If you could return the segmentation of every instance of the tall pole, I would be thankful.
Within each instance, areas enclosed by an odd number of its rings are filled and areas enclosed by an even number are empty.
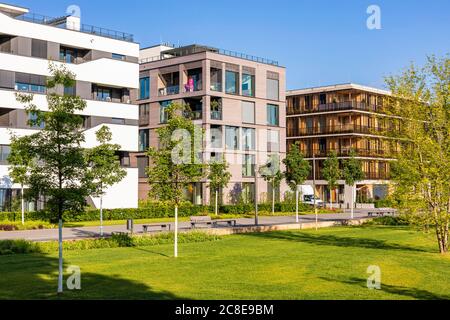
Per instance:
[[[299,223],[299,190],[297,185],[296,188],[296,223]]]
[[[101,195],[100,198],[100,235],[102,238],[104,234],[103,223],[103,195]]]
[[[313,191],[314,205],[314,209],[316,221],[316,232],[318,228],[318,214],[316,198],[316,166],[315,155],[313,152]]]
[[[178,256],[178,207],[176,204],[175,209],[175,222],[174,239],[174,257],[177,258]]]
[[[258,175],[259,159],[258,154],[259,156],[259,145],[258,134],[255,134],[255,145],[256,149],[255,160],[255,167],[254,171],[255,177],[255,185],[254,189],[255,193],[254,197],[255,207],[255,226],[259,226],[259,222],[258,213],[259,215],[258,208]]]
[[[25,211],[24,194],[24,187],[22,183],[21,188],[21,213],[22,225],[26,224],[25,223]]]

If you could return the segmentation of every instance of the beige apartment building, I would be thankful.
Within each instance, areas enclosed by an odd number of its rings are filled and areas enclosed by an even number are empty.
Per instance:
[[[285,68],[280,66],[274,61],[239,53],[198,45],[179,47],[159,45],[141,50],[140,75],[140,91],[137,103],[140,105],[139,153],[135,154],[132,160],[139,169],[139,199],[147,199],[149,191],[145,169],[148,165],[148,158],[144,155],[149,146],[158,146],[158,139],[156,130],[168,121],[166,109],[172,102],[190,106],[191,112],[187,115],[195,124],[204,129],[206,138],[203,145],[203,161],[207,162],[225,157],[230,166],[232,177],[229,185],[220,192],[221,203],[253,202],[257,193],[259,202],[265,202],[275,192],[277,198],[281,198],[287,190],[286,184],[273,190],[258,173],[258,167],[266,164],[271,155],[277,155],[281,161],[286,155],[286,119]],[[193,185],[186,192],[186,197],[195,204],[209,204],[211,193],[207,180]]]
[[[308,160],[316,162],[316,195],[326,202],[338,202],[345,207],[350,207],[352,188],[346,185],[344,181],[339,181],[340,186],[338,190],[329,192],[327,186],[327,182],[323,179],[322,172],[323,163],[331,151],[335,151],[340,159],[347,159],[351,149],[355,151],[362,162],[365,179],[358,182],[354,199],[361,203],[384,198],[388,192],[390,173],[390,163],[394,161],[397,150],[396,143],[382,135],[387,130],[397,130],[392,119],[384,113],[383,101],[390,92],[374,88],[353,84],[343,84],[330,86],[287,91],[287,144],[288,150],[297,141],[300,145],[300,149]],[[306,184],[313,184],[312,172]]]

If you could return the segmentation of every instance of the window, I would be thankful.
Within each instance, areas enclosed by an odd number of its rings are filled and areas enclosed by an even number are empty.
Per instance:
[[[45,127],[45,123],[43,121],[39,121],[38,123],[38,114],[35,112],[30,112],[29,115],[29,124],[31,128],[38,129],[42,129]]]
[[[169,115],[167,109],[171,104],[171,101],[162,101],[164,102],[160,102],[160,124],[164,124],[168,122],[169,118]]]
[[[40,40],[36,39],[32,39],[31,50],[31,56],[33,57],[47,59],[47,41]]]
[[[279,109],[278,105],[267,104],[267,124],[271,126],[279,126]]]
[[[256,159],[254,155],[250,155],[246,154],[247,155],[243,155],[243,169],[242,173],[243,177],[254,177],[255,175],[255,163],[256,163],[255,159]]]
[[[42,85],[30,84],[26,83],[22,83],[16,82],[15,87],[16,90],[18,91],[22,91],[39,93],[44,94],[46,91],[46,86]]]
[[[320,99],[319,104],[321,105],[325,105],[327,100],[327,95],[325,94],[320,94],[319,97],[319,101]]]
[[[147,178],[148,176],[146,170],[147,172],[147,168],[149,165],[149,158],[147,157],[137,157],[138,174],[139,178]]]
[[[266,132],[268,133],[267,142],[268,142],[267,147],[267,151],[270,152],[279,152],[280,150],[280,138],[279,131],[269,130]]]
[[[255,150],[255,138],[256,130],[251,128],[243,128],[243,150]]]
[[[239,82],[239,73],[231,71],[226,71],[226,93],[231,94],[239,94],[238,90]]]
[[[255,122],[255,104],[256,103],[243,101],[242,104],[242,122],[245,123],[249,123],[254,124]]]
[[[112,118],[112,119],[111,123],[114,124],[121,125],[125,125],[125,119],[119,118]]]
[[[71,64],[72,63],[76,63],[78,58],[79,58],[79,53],[78,49],[73,48],[61,47],[60,50],[60,61],[62,62]]]
[[[149,123],[149,115],[150,105],[148,104],[143,104],[139,106],[139,125],[141,126],[148,125]]]
[[[142,129],[144,130],[139,130],[139,152],[144,152],[148,150],[149,146],[149,129]]]
[[[242,74],[242,95],[247,96],[254,97],[255,95],[255,77],[254,75],[246,74]]]
[[[210,71],[211,85],[210,83],[211,87],[210,89],[213,91],[216,91],[221,92],[222,90],[222,69],[215,68],[211,68]]]
[[[220,126],[211,126],[211,148],[222,148],[222,139],[223,141],[222,134],[222,127]]]
[[[112,53],[112,59],[119,60],[123,60],[121,61],[125,60],[125,56],[120,54]]]
[[[44,94],[46,91],[46,77],[38,75],[16,72],[15,75],[15,90],[19,91],[23,91]]]
[[[64,87],[64,95],[69,96],[75,96],[76,94],[76,87],[74,86],[70,87]]]
[[[11,150],[10,147],[11,146],[1,145],[0,146],[0,163],[5,164],[6,164],[7,161]]]
[[[267,92],[267,99],[279,101],[279,80],[273,79],[269,79],[268,77],[267,82],[267,88],[266,86]]]
[[[237,127],[233,127],[227,126],[226,129],[226,148],[232,150],[239,150],[239,128]]]
[[[140,78],[140,93],[139,98],[142,100],[151,98],[150,97],[150,78],[148,77],[143,77],[145,78]]]
[[[242,183],[242,189],[241,200],[245,203],[254,203],[255,197],[255,184],[253,183]]]

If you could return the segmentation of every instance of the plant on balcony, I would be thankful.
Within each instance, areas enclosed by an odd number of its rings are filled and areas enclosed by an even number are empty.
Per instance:
[[[364,173],[362,169],[362,163],[357,157],[357,153],[352,148],[350,151],[349,158],[343,161],[343,169],[342,174],[345,181],[348,186],[352,187],[351,206],[351,218],[354,218],[355,196],[356,190],[356,183],[364,179]]]
[[[303,184],[311,171],[311,166],[307,160],[305,160],[303,155],[300,151],[300,143],[296,142],[295,144],[291,145],[291,147],[283,162],[286,167],[286,170],[284,174],[287,183],[291,189],[296,195],[296,221],[299,222],[299,186]]]
[[[208,175],[209,185],[211,189],[215,192],[215,215],[218,216],[218,198],[219,190],[227,186],[230,180],[232,175],[228,170],[229,166],[225,159],[225,155],[221,161],[212,161],[209,165],[209,171]]]
[[[330,193],[330,209],[332,209],[332,201],[331,192],[334,190],[338,191],[338,181],[341,177],[341,172],[339,162],[336,151],[331,151],[328,156],[326,160],[324,161],[322,170],[322,174],[324,178],[327,182],[327,187]]]
[[[398,131],[387,131],[389,137],[398,139],[400,148],[397,154],[397,161],[392,163],[391,176],[394,182],[394,198],[398,200],[400,211],[406,214],[410,221],[416,223],[426,229],[430,226],[434,229],[441,254],[448,253],[449,247],[450,201],[450,67],[450,59],[448,55],[442,58],[430,57],[425,67],[419,68],[413,65],[398,76],[388,77],[387,83],[393,95],[385,102],[385,110],[388,114],[396,117],[400,123]]]
[[[16,163],[14,156],[11,163],[13,170],[20,169],[25,165],[28,173],[27,182],[29,196],[38,202],[43,196],[46,200],[46,209],[58,218],[59,226],[59,260],[58,293],[63,293],[63,262],[62,239],[63,213],[66,211],[83,212],[86,204],[86,199],[90,194],[92,185],[86,170],[85,151],[81,145],[84,141],[84,135],[82,130],[83,120],[81,116],[76,114],[85,108],[86,102],[77,96],[69,95],[60,95],[50,90],[47,94],[48,112],[41,111],[33,102],[33,95],[17,94],[17,101],[26,105],[26,113],[36,115],[29,120],[29,126],[38,127],[45,123],[42,130],[25,138],[12,137],[12,154],[25,154],[33,160],[23,163],[20,158]],[[51,89],[59,86],[66,87],[73,87],[75,83],[75,75],[64,66],[60,67],[50,64],[49,68],[52,76],[47,82],[47,87]]]
[[[149,196],[162,201],[166,201],[174,206],[175,216],[175,235],[174,256],[178,257],[178,210],[184,199],[184,191],[193,183],[199,182],[204,177],[205,167],[198,155],[201,152],[203,133],[191,120],[184,117],[183,114],[184,109],[182,105],[173,103],[167,109],[169,117],[166,126],[157,129],[160,147],[158,149],[154,148],[150,148],[147,153],[150,159],[150,164],[147,170],[150,189]]]
[[[93,190],[92,195],[100,198],[100,236],[103,236],[103,197],[107,189],[123,180],[127,174],[126,170],[121,167],[119,158],[116,154],[120,149],[120,145],[110,143],[112,139],[112,134],[110,130],[107,126],[104,126],[96,132],[97,141],[99,142],[99,145],[86,151],[86,160],[89,165],[88,173],[89,181],[91,181]]]

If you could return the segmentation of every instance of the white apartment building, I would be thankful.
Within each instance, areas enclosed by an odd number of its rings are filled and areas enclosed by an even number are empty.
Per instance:
[[[120,157],[122,165],[127,171],[127,176],[118,184],[109,189],[103,199],[104,208],[136,208],[138,203],[138,168],[131,168],[129,153],[138,151],[138,127],[139,117],[138,106],[131,103],[139,85],[139,45],[133,42],[132,35],[81,24],[79,16],[67,16],[51,18],[29,13],[28,9],[0,3],[0,211],[8,210],[14,195],[18,194],[20,186],[14,184],[8,176],[8,158],[11,133],[20,136],[33,134],[41,128],[31,128],[28,124],[28,116],[25,111],[25,106],[16,101],[15,92],[33,93],[35,103],[41,111],[47,111],[46,88],[46,79],[50,74],[48,68],[50,60],[57,64],[65,63],[76,76],[76,87],[61,89],[61,93],[66,90],[86,100],[88,106],[79,114],[85,119],[85,147],[93,147],[97,143],[95,133],[104,125],[109,127],[113,135],[113,142],[121,146]],[[91,205],[99,207],[99,199],[87,199]],[[29,209],[34,209],[31,203]]]

